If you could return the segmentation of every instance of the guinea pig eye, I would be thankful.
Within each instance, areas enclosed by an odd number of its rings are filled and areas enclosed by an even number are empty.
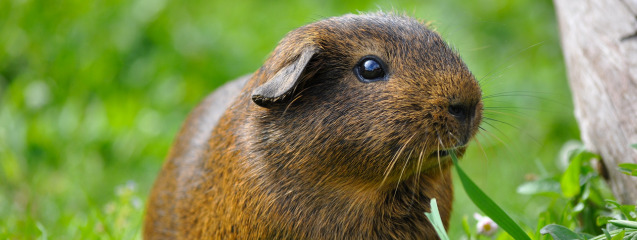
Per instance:
[[[385,70],[386,68],[384,62],[375,56],[366,56],[359,61],[354,68],[354,72],[360,81],[366,83],[383,80],[386,80],[386,74]]]

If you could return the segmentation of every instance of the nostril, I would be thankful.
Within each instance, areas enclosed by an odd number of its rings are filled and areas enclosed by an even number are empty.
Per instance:
[[[462,104],[451,104],[450,106],[449,104],[448,111],[449,113],[456,118],[461,121],[466,121],[470,113],[470,107],[466,105]]]

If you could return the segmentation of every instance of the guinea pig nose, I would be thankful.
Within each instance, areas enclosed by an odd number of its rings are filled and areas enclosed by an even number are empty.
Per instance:
[[[457,119],[462,122],[466,122],[468,119],[472,117],[475,111],[472,110],[476,107],[472,107],[470,104],[461,103],[453,103],[455,104],[450,104],[448,108],[448,112]]]

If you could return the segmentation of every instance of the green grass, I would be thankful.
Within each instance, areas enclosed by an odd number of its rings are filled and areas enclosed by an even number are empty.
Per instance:
[[[525,177],[557,171],[555,160],[559,149],[565,141],[578,137],[559,42],[553,7],[551,1],[376,1],[289,1],[167,1],[163,0],[111,1],[60,1],[0,0],[0,217],[0,238],[19,239],[47,238],[56,239],[127,239],[139,237],[144,204],[149,190],[173,139],[187,113],[207,94],[226,81],[257,69],[284,34],[296,27],[325,17],[360,11],[393,10],[433,22],[439,32],[458,50],[481,83],[486,95],[502,93],[506,95],[485,101],[487,107],[497,107],[485,116],[496,119],[482,125],[488,130],[479,134],[480,147],[474,142],[461,163],[464,169],[480,187],[515,219],[535,229],[537,213],[547,205],[547,199],[515,194],[516,187],[525,181]],[[457,186],[449,238],[455,239],[462,234],[461,218],[478,210]]]

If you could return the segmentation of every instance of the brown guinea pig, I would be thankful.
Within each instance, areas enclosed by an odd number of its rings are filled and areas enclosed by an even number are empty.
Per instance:
[[[429,211],[430,198],[437,198],[443,222],[448,226],[453,196],[448,150],[455,150],[462,156],[468,142],[476,133],[482,117],[481,88],[457,53],[448,46],[439,35],[420,22],[407,17],[378,13],[365,15],[348,15],[326,19],[301,27],[287,34],[260,69],[253,74],[228,83],[211,94],[191,113],[177,137],[149,198],[144,229],[145,239],[437,239],[436,233],[423,213]]]

